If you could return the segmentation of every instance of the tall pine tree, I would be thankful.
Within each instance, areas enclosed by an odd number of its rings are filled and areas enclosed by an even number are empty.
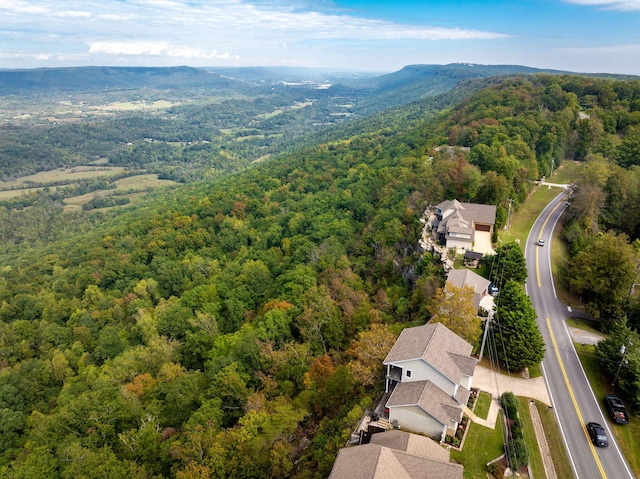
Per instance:
[[[498,359],[512,371],[519,371],[540,362],[544,358],[545,344],[536,322],[536,313],[529,298],[524,292],[519,284],[513,280],[509,280],[504,285],[499,295],[494,320],[494,328]]]

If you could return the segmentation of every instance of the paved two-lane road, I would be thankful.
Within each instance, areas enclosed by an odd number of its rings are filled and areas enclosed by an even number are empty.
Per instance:
[[[546,345],[546,353],[543,362],[543,370],[554,408],[571,461],[575,477],[579,479],[630,479],[634,478],[610,431],[611,426],[603,416],[599,407],[600,398],[595,398],[579,361],[565,322],[566,318],[573,316],[569,308],[557,299],[551,273],[550,254],[553,230],[565,207],[567,192],[563,192],[548,205],[534,224],[524,248],[528,271],[527,290],[538,316],[538,324]],[[594,421],[604,426],[610,441],[609,448],[596,448],[590,441],[585,428],[586,423]],[[537,246],[538,239],[545,239],[545,246]]]

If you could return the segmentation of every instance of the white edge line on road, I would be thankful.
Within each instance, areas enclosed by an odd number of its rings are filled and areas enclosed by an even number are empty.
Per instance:
[[[634,478],[635,477],[631,471],[625,457],[622,453],[612,432],[611,427],[607,419],[605,418],[599,401],[592,389],[590,382],[583,367],[573,342],[572,336],[565,321],[561,321],[569,338],[571,338],[570,344],[584,378],[589,387],[589,390],[598,407],[602,424],[605,424],[609,430],[609,438],[610,444],[613,443],[618,454],[622,459],[629,477]]]
[[[553,277],[553,274],[551,266],[551,251],[549,248],[547,258],[548,257],[550,275],[552,288],[553,290],[554,298],[557,299],[555,284]],[[557,223],[562,216],[564,209],[563,209],[558,216],[551,227],[551,233],[549,240],[549,247],[550,249],[553,238],[553,233],[555,230]]]
[[[558,414],[553,396],[547,378],[544,365],[544,361],[542,361],[541,366],[543,374],[544,379],[554,412],[556,418],[556,422],[560,430],[565,446],[565,451],[567,452],[575,478],[575,479],[579,479],[576,466],[570,451],[566,445],[568,444],[566,436],[560,420]]]

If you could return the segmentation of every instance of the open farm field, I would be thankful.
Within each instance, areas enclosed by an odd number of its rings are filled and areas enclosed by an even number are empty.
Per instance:
[[[121,195],[113,195],[103,194],[107,192],[97,192],[66,199],[64,208],[64,213],[80,212],[83,208],[83,205],[97,197],[102,197],[111,196],[119,198],[128,198],[131,202],[127,205],[118,205],[100,208],[100,211],[103,211],[116,208],[121,208],[126,207],[145,197],[149,191],[142,191]]]
[[[0,200],[7,200],[17,198],[23,195],[26,195],[33,192],[40,191],[44,188],[42,187],[35,188],[28,188],[16,189],[12,190],[0,191]],[[50,189],[55,190],[55,186]]]
[[[165,186],[170,186],[178,184],[175,181],[159,179],[157,174],[143,174],[124,178],[120,180],[116,181],[117,190],[147,189]]]
[[[171,107],[180,103],[175,103],[164,100],[157,100],[155,101],[132,101],[114,102],[102,105],[95,105],[90,107],[89,110],[104,111],[123,111],[146,110],[159,110]]]
[[[73,197],[64,199],[65,206],[64,211],[68,212],[81,210],[83,205],[96,198],[111,197],[128,198],[132,201],[145,195],[151,190],[158,187],[169,186],[177,184],[175,181],[158,179],[157,174],[144,174],[121,179],[116,182],[116,189],[95,191]]]
[[[62,168],[54,170],[40,172],[33,175],[18,178],[9,182],[0,182],[0,188],[4,189],[11,188],[20,188],[34,183],[38,184],[57,183],[68,180],[70,182],[85,179],[107,176],[114,176],[122,173],[127,169],[124,167],[107,167],[85,166],[78,166],[71,168]]]

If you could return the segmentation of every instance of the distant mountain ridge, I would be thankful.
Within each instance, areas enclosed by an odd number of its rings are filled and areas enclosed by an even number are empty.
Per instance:
[[[396,72],[381,74],[334,69],[286,67],[218,67],[196,68],[186,66],[172,67],[117,67],[101,66],[4,70],[0,69],[0,96],[22,96],[116,92],[127,91],[137,95],[137,90],[147,89],[164,96],[164,90],[189,96],[197,91],[198,95],[265,97],[284,95],[289,101],[316,102],[329,112],[339,104],[339,113],[350,120],[369,116],[379,112],[454,91],[456,85],[459,93],[468,93],[510,75],[553,74],[577,74],[567,71],[541,69],[518,65],[485,65],[466,63],[453,63],[445,65],[425,64],[408,65]],[[637,81],[638,77],[607,74],[577,75]]]
[[[88,67],[51,68],[9,70],[0,70],[0,95],[58,92],[88,92],[104,90],[117,90],[147,88],[208,87],[227,88],[238,88],[244,83],[206,70],[184,66],[178,67],[124,67],[90,66]]]
[[[444,65],[422,64],[408,65],[398,71],[380,76],[370,80],[370,86],[376,94],[362,100],[359,106],[363,113],[380,110],[382,105],[386,108],[392,108],[413,101],[443,93],[454,88],[460,81],[510,75],[525,75],[539,73],[561,74],[570,72],[556,70],[542,69],[516,65],[485,65],[466,63],[454,63]]]

